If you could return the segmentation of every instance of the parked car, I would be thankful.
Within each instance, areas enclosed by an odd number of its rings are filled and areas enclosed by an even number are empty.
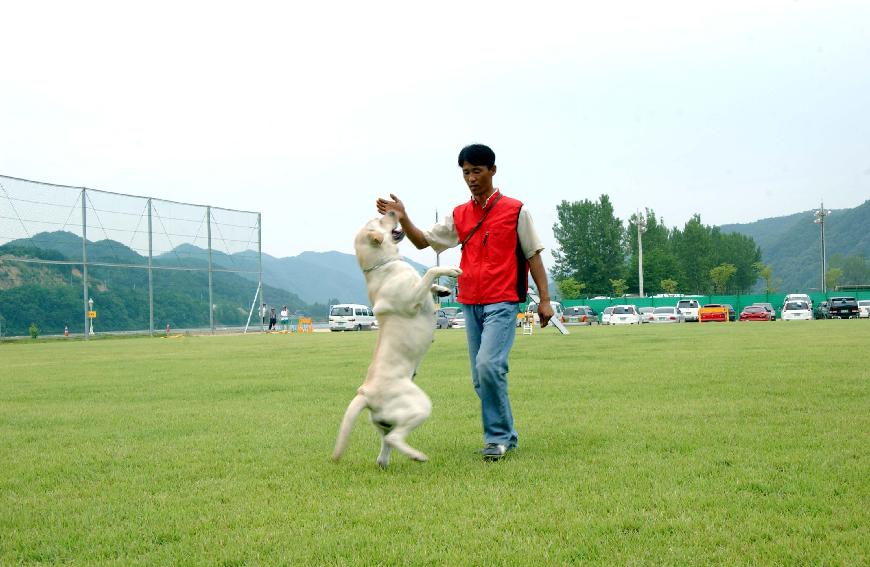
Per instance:
[[[728,322],[728,311],[726,307],[720,304],[707,304],[699,309],[698,313],[699,321],[702,322]]]
[[[449,322],[452,328],[452,323],[457,314],[461,312],[461,308],[457,307],[442,307],[441,310],[443,310]]]
[[[435,319],[435,327],[438,329],[445,329],[450,328],[451,324],[449,319],[446,313],[443,309],[436,310]]]
[[[784,299],[783,305],[793,301],[802,301],[808,304],[811,310],[813,307],[813,302],[809,295],[796,293],[794,294],[787,294]]]
[[[599,323],[602,325],[609,325],[614,306],[610,306],[601,311],[599,318]]]
[[[744,308],[741,312],[739,317],[739,321],[772,321],[771,315],[770,311],[763,306],[759,305],[751,305]]]
[[[598,323],[598,315],[590,306],[575,306],[571,307],[566,307],[563,313],[564,323],[567,325],[591,325],[594,323]]]
[[[795,300],[785,303],[782,310],[781,317],[783,321],[798,320],[810,320],[814,317],[808,302]]]
[[[858,318],[860,311],[857,301],[854,297],[831,297],[828,302],[828,318]]]
[[[732,305],[728,304],[723,304],[724,307],[727,308],[728,312],[728,320],[731,322],[736,321],[737,317],[735,310]]]
[[[700,307],[698,300],[687,300],[680,300],[676,306],[682,313],[685,321],[698,321],[698,311]]]
[[[765,308],[771,315],[771,321],[775,321],[777,317],[775,309],[771,303],[754,303],[753,305],[757,306],[761,306]]]
[[[554,301],[550,301],[551,306],[554,312],[553,317],[558,318],[564,323],[563,315],[564,311],[561,303]],[[540,326],[540,322],[539,317],[537,310],[537,304],[533,302],[530,302],[526,310],[527,313],[531,313],[534,318],[534,322],[536,326]]]
[[[464,312],[459,311],[454,317],[451,323],[451,328],[465,328],[466,324]]]
[[[339,304],[331,306],[328,317],[330,331],[357,330],[355,331],[376,329],[376,320],[371,308],[367,306],[358,304]]]
[[[653,323],[680,323],[685,322],[682,313],[675,307],[670,307],[667,306],[663,307],[659,307],[655,308],[654,313]]]
[[[612,325],[633,324],[640,324],[640,315],[637,309],[634,305],[618,305],[613,308],[609,323]]]
[[[653,322],[654,318],[655,307],[639,307],[638,312],[640,317],[641,323],[649,323]]]
[[[870,318],[870,300],[858,300],[859,312],[859,318]]]
[[[817,305],[814,309],[814,319],[827,319],[829,314],[828,311],[828,301],[823,301]]]

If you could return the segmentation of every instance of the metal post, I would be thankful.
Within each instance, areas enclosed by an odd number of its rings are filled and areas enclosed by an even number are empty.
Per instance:
[[[148,218],[148,287],[149,309],[149,335],[154,336],[154,317],[153,294],[153,284],[152,261],[153,254],[152,211],[152,200],[149,196],[147,200]]]
[[[83,268],[82,272],[83,290],[84,329],[83,335],[86,341],[89,340],[89,329],[88,306],[89,292],[88,294],[87,249],[86,245],[87,239],[87,224],[86,201],[86,189],[82,188],[81,194],[82,210],[82,260]]]
[[[642,235],[646,228],[646,223],[645,218],[642,217],[640,212],[638,212],[637,220],[638,244],[638,264],[639,286],[639,297],[644,297],[643,261]]]
[[[214,335],[214,307],[213,300],[212,277],[212,242],[211,219],[211,207],[207,206],[207,211],[208,249],[208,286],[209,310],[210,332]]]
[[[814,222],[820,225],[821,239],[821,266],[822,272],[821,276],[822,290],[823,294],[827,295],[826,284],[826,274],[827,270],[826,265],[826,255],[825,232],[824,226],[825,222],[825,217],[831,214],[831,211],[825,209],[822,201],[819,209],[814,212],[815,219]]]
[[[260,297],[260,304],[265,303],[265,299],[263,290],[262,271],[262,234],[261,213],[257,213],[257,225],[258,235],[257,239],[258,251],[258,270],[259,274],[258,279],[258,289]],[[261,331],[265,331],[263,324],[262,317],[259,313],[259,305],[258,308],[258,316],[261,326]]]

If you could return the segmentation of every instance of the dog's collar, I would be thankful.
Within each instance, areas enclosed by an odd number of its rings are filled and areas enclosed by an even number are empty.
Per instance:
[[[379,268],[387,264],[401,259],[401,258],[397,256],[389,258],[383,260],[372,266],[363,270],[364,273],[367,273]]]

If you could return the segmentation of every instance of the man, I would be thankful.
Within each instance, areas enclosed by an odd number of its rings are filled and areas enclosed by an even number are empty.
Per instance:
[[[498,460],[518,444],[508,394],[508,356],[515,337],[517,304],[525,301],[530,271],[538,289],[541,301],[538,310],[541,326],[546,326],[554,313],[549,301],[547,276],[540,254],[543,249],[530,217],[520,201],[506,196],[493,186],[492,179],[496,172],[495,153],[486,145],[476,144],[463,148],[457,160],[471,194],[471,200],[454,208],[451,214],[426,233],[412,223],[401,201],[394,195],[390,194],[391,200],[377,199],[378,213],[395,212],[407,237],[419,250],[430,246],[438,252],[460,245],[462,249],[460,266],[463,271],[458,280],[459,295],[457,299],[464,307],[473,385],[481,403],[484,440],[483,457],[487,460]]]

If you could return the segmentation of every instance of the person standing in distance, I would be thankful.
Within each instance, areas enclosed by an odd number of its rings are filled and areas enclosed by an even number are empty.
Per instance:
[[[516,332],[517,304],[526,301],[529,271],[540,294],[539,315],[542,328],[546,326],[553,315],[549,294],[547,276],[540,254],[543,248],[530,217],[522,202],[502,194],[492,183],[496,170],[494,151],[485,145],[473,144],[461,149],[457,161],[471,195],[471,200],[457,206],[429,231],[420,230],[410,219],[401,200],[392,193],[389,200],[379,198],[376,203],[379,214],[394,211],[409,240],[419,249],[431,246],[437,253],[460,245],[461,253],[458,302],[463,304],[466,317],[466,330],[473,386],[481,402],[484,443],[482,454],[485,460],[498,460],[518,444],[508,393],[508,358]]]

